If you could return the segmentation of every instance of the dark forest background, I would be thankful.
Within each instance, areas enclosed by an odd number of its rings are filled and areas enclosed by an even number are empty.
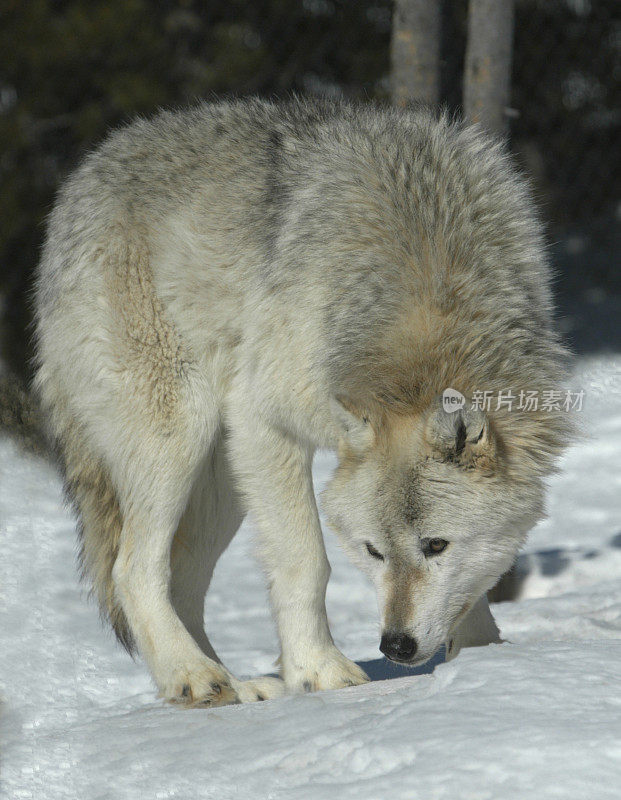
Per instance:
[[[283,96],[292,91],[388,101],[392,3],[387,0],[166,0],[2,0],[0,7],[0,360],[17,372],[28,374],[30,354],[30,287],[44,232],[44,224],[58,184],[84,153],[102,139],[107,130],[138,114],[149,115],[162,106],[178,106],[222,94]],[[532,180],[547,224],[557,279],[561,327],[577,352],[621,348],[621,145],[621,3],[617,0],[517,0],[510,119],[511,149]],[[443,3],[442,100],[451,110],[460,111],[467,14],[467,0]]]

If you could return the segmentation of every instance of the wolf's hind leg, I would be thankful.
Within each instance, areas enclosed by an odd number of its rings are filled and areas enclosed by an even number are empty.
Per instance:
[[[204,600],[217,560],[227,547],[243,520],[244,514],[227,470],[226,457],[223,451],[222,435],[218,434],[197,475],[187,506],[178,526],[171,550],[171,579],[170,588],[173,605],[183,623],[203,652],[214,660],[220,661],[204,632]]]
[[[222,434],[218,434],[211,451],[205,460],[197,477],[186,509],[178,527],[171,553],[171,596],[174,607],[185,626],[202,651],[212,660],[221,663],[204,630],[204,600],[216,563],[237,531],[245,515],[230,472]],[[242,703],[273,698],[284,694],[284,684],[278,679],[264,677],[249,681],[241,681],[230,675],[230,683]]]
[[[187,506],[176,533],[171,552],[171,596],[173,604],[181,620],[203,652],[214,661],[221,663],[204,630],[204,600],[216,563],[236,533],[245,515],[230,470],[221,432],[217,437],[212,450],[205,460],[197,477]],[[273,698],[284,694],[284,685],[281,680],[269,677],[262,677],[247,681],[241,681],[231,676],[230,682],[242,703]]]
[[[462,648],[483,646],[493,643],[498,643],[502,641],[498,628],[491,612],[486,594],[473,606],[446,642],[446,661],[454,659]]]
[[[191,424],[192,415],[188,414],[182,426],[183,413],[180,409],[179,428],[164,437],[143,436],[132,442],[115,442],[123,451],[123,480],[116,480],[123,520],[117,556],[112,573],[116,594],[139,650],[148,665],[162,696],[170,701],[191,705],[215,706],[239,701],[227,670],[204,652],[180,619],[171,601],[171,545],[198,469],[215,435],[216,419],[210,432],[209,421],[203,418],[199,424]]]

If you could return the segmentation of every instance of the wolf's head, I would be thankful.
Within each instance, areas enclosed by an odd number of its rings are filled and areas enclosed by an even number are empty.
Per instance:
[[[353,409],[346,401],[335,401],[334,412],[342,431],[338,466],[322,500],[328,519],[352,560],[371,578],[376,588],[382,625],[381,649],[392,660],[419,664],[431,658],[481,596],[509,569],[528,531],[543,513],[543,488],[540,476],[519,479],[508,469],[506,445],[493,420],[482,411],[463,408],[450,413],[438,401],[419,414],[379,419]]]

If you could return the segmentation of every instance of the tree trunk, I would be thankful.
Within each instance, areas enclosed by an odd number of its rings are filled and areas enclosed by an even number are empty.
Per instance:
[[[412,101],[420,101],[436,105],[439,101],[440,81],[440,32],[441,0],[395,0],[393,19],[391,49],[391,59],[392,99],[395,104],[403,106]]]
[[[469,121],[479,123],[489,131],[499,134],[505,134],[507,126],[506,108],[509,104],[512,51],[514,0],[470,0],[469,5],[468,36],[463,91],[465,116]]]

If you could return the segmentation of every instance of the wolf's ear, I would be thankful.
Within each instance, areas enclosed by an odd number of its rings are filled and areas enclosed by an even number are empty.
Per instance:
[[[363,451],[372,444],[374,437],[374,431],[367,414],[357,408],[353,402],[343,395],[336,395],[331,400],[331,412],[343,439],[356,451]]]
[[[498,445],[489,418],[486,413],[479,409],[462,408],[452,412],[446,411],[441,402],[432,410],[427,427],[427,439],[435,457],[441,460],[454,462],[468,469],[476,469],[488,474],[494,471],[497,463]]]

